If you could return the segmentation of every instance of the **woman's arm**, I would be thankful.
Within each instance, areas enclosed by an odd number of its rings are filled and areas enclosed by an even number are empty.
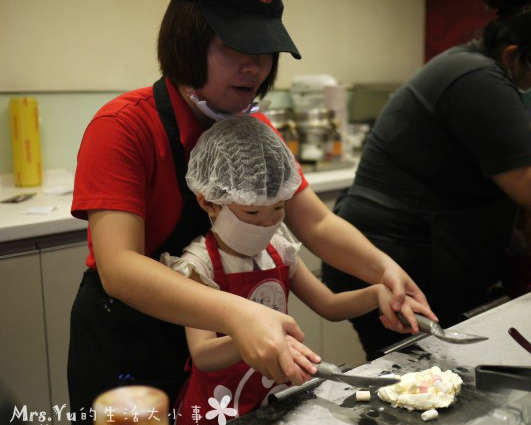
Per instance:
[[[218,337],[216,332],[188,327],[185,328],[188,347],[194,364],[201,370],[209,372],[219,370],[233,365],[241,361],[241,357],[232,340],[229,336]],[[202,284],[201,278],[194,270],[189,279]]]
[[[525,235],[528,247],[531,247],[531,167],[524,167],[512,170],[493,176],[493,181],[512,199],[522,208],[520,216],[520,226]]]
[[[229,336],[218,337],[216,332],[187,327],[186,332],[187,342],[193,362],[201,370],[209,372],[216,371],[233,365],[242,360],[242,359],[232,340]],[[296,364],[301,367],[304,380],[312,379],[310,374],[315,373],[316,369],[313,363],[318,363],[322,360],[310,349],[287,334],[286,339],[289,349]],[[200,277],[194,270],[189,278],[201,284],[202,282]]]
[[[304,373],[294,361],[285,338],[286,333],[302,341],[303,333],[291,317],[229,293],[214,290],[187,278],[160,263],[144,255],[144,222],[140,216],[122,211],[94,210],[88,213],[94,251],[102,283],[107,293],[146,314],[165,321],[186,326],[217,331],[231,336],[238,351],[249,365],[279,383],[289,380],[300,385],[304,380]]]
[[[387,255],[375,247],[365,236],[349,223],[331,212],[320,200],[310,188],[306,188],[286,203],[286,216],[285,221],[297,238],[315,254],[326,262],[343,271],[359,278],[371,284],[381,283],[391,289],[393,294],[392,305],[392,311],[400,311],[404,302],[406,294],[429,308],[425,295],[402,268]],[[402,324],[391,310],[386,316],[394,328],[402,330]],[[409,311],[404,314],[414,329],[418,329],[414,315]],[[436,316],[430,311],[429,318],[436,320]]]

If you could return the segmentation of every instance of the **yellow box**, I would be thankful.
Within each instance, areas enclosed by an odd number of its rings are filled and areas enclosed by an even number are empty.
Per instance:
[[[16,186],[38,186],[42,184],[42,162],[39,123],[39,115],[38,104],[35,98],[28,97],[11,98],[10,105],[10,123],[12,140],[13,160],[15,182]]]

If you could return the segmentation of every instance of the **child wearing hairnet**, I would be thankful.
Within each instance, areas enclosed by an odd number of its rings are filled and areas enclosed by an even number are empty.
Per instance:
[[[383,310],[390,309],[391,291],[379,283],[360,290],[334,294],[306,268],[298,256],[300,244],[293,241],[282,222],[285,202],[291,198],[302,181],[294,157],[282,140],[270,127],[255,118],[247,116],[219,121],[203,134],[191,153],[186,180],[201,206],[209,215],[213,224],[208,233],[195,239],[183,252],[182,257],[171,257],[168,253],[162,254],[161,261],[170,267],[203,284],[239,295],[287,314],[288,296],[290,290],[315,312],[328,320],[337,321],[359,316],[379,307]],[[246,365],[241,359],[230,337],[199,329],[185,328],[192,361],[190,378],[180,406],[177,423],[199,418],[199,423],[224,423],[225,418],[240,416],[266,403],[268,395],[286,387],[275,383]],[[306,347],[295,340],[290,338],[290,346],[295,361],[311,374],[316,372],[313,363],[321,360]],[[408,296],[406,300],[414,311],[423,312],[426,308]]]

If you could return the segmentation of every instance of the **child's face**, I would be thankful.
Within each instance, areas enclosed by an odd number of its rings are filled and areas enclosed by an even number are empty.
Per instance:
[[[285,201],[280,201],[274,205],[264,206],[246,206],[233,203],[228,205],[229,209],[238,217],[238,219],[246,223],[258,226],[265,227],[273,226],[284,219],[285,214],[284,207]]]

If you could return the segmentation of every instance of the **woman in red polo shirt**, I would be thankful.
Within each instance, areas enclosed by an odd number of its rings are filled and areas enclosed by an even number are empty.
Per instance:
[[[189,154],[200,134],[219,119],[239,114],[252,114],[271,125],[252,100],[266,94],[273,84],[277,71],[279,52],[288,52],[298,59],[300,55],[281,22],[283,7],[282,0],[171,0],[161,26],[158,44],[158,54],[163,76],[154,86],[129,92],[111,101],[96,114],[85,132],[78,156],[72,215],[89,221],[89,246],[88,267],[72,310],[68,375],[71,409],[87,412],[97,394],[112,387],[130,383],[151,385],[164,389],[173,401],[184,379],[183,364],[188,355],[182,325],[216,331],[232,337],[243,359],[258,371],[280,383],[289,380],[299,385],[307,376],[293,361],[286,342],[286,333],[301,341],[304,335],[292,318],[236,296],[211,289],[187,279],[158,262],[160,253],[166,251],[176,255],[195,237],[211,227],[207,217],[184,182]],[[373,284],[381,282],[393,290],[393,311],[401,310],[405,292],[426,304],[424,295],[402,269],[386,255],[376,249],[353,227],[335,216],[324,206],[303,179],[294,197],[286,203],[286,222],[297,237],[314,252],[328,262]],[[392,312],[381,321],[394,330],[405,331]],[[403,307],[402,311],[417,331],[411,310]]]

